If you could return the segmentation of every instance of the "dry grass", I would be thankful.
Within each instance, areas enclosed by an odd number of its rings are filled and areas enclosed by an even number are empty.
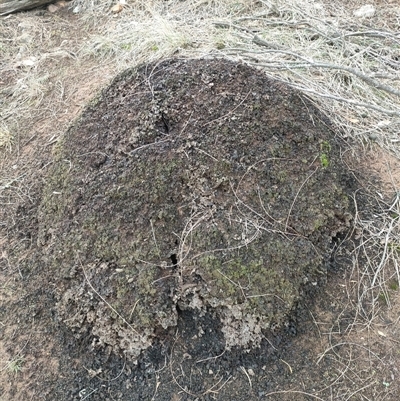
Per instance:
[[[56,15],[37,16],[33,13],[14,15],[0,19],[0,204],[5,207],[29,195],[29,188],[24,185],[24,166],[13,169],[26,156],[26,147],[36,138],[41,138],[43,144],[52,145],[95,91],[119,72],[130,66],[172,56],[185,57],[224,57],[245,62],[264,70],[267,74],[305,92],[339,127],[343,136],[352,146],[349,150],[355,157],[360,150],[367,150],[373,141],[400,160],[400,35],[398,31],[400,8],[395,3],[377,6],[377,16],[370,20],[358,20],[339,2],[333,15],[327,11],[330,5],[309,0],[259,1],[245,0],[129,1],[121,13],[115,15],[109,12],[114,0],[72,0],[71,5],[77,16],[67,18]],[[370,399],[387,400],[399,372],[392,366],[398,361],[398,342],[394,336],[399,333],[399,321],[392,314],[400,309],[398,291],[400,283],[399,261],[400,245],[399,219],[400,213],[399,183],[394,180],[390,202],[376,190],[370,192],[379,206],[371,216],[358,209],[358,199],[354,200],[357,211],[354,222],[358,237],[352,254],[353,268],[345,282],[348,300],[343,312],[354,311],[353,319],[344,327],[334,323],[329,329],[317,322],[328,343],[318,362],[329,357],[337,376],[321,394],[309,396],[316,399],[330,393],[330,400]],[[302,393],[301,387],[286,392]],[[185,249],[181,248],[180,260],[185,258]],[[384,316],[392,316],[386,325]]]

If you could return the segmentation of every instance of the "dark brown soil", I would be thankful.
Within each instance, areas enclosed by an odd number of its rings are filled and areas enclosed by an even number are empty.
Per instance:
[[[265,330],[277,330],[287,325],[292,312],[311,289],[325,282],[327,263],[334,237],[348,229],[350,218],[344,166],[340,162],[336,139],[320,114],[300,95],[265,78],[262,73],[243,65],[220,60],[177,61],[173,60],[126,72],[113,83],[65,135],[48,178],[39,213],[39,256],[45,268],[56,280],[58,301],[56,309],[60,319],[75,332],[77,338],[90,332],[97,338],[94,342],[99,345],[107,345],[133,359],[150,346],[160,330],[176,327],[179,310],[195,310],[201,314],[211,313],[220,320],[227,350],[234,346],[250,347],[259,345]]]
[[[340,144],[328,120],[303,95],[265,77],[260,71],[224,60],[171,60],[123,73],[87,109],[67,133],[55,152],[53,165],[42,186],[38,184],[30,207],[21,205],[17,211],[18,223],[9,235],[11,244],[24,235],[25,249],[17,248],[11,258],[22,260],[19,266],[25,285],[19,305],[5,305],[1,318],[5,323],[12,310],[19,311],[22,324],[26,329],[26,346],[21,354],[34,358],[46,348],[51,368],[29,388],[34,399],[59,400],[259,400],[298,400],[323,399],[336,377],[327,358],[315,365],[315,340],[321,335],[312,315],[317,309],[338,317],[338,328],[352,322],[352,313],[344,314],[337,297],[344,296],[339,286],[349,262],[345,247],[337,248],[349,230],[351,214],[349,196],[355,191],[353,180],[340,159]],[[38,330],[43,342],[34,341]]]

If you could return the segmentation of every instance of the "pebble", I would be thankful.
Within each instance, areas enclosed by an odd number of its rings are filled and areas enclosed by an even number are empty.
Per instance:
[[[47,8],[47,9],[50,13],[54,13],[58,11],[59,8],[55,5],[54,4],[50,4]]]
[[[361,7],[353,12],[353,15],[358,18],[370,18],[374,16],[376,10],[374,6],[370,4],[368,4]]]

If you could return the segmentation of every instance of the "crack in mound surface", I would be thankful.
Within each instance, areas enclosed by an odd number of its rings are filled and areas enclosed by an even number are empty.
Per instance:
[[[238,346],[249,347],[260,344],[264,330],[283,327],[309,290],[324,283],[333,238],[348,229],[350,219],[348,194],[351,189],[345,166],[340,162],[338,141],[326,117],[315,108],[307,98],[287,86],[269,79],[259,70],[221,59],[204,60],[167,60],[127,71],[117,77],[85,111],[79,120],[67,132],[58,148],[53,168],[49,175],[39,213],[40,230],[39,239],[43,261],[56,282],[58,297],[57,310],[59,318],[80,337],[91,331],[95,344],[109,344],[135,359],[142,350],[149,347],[157,333],[177,324],[178,309],[213,313],[221,321],[227,347]]]

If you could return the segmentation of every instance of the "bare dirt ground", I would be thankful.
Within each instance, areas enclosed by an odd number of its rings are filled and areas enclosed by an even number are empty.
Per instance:
[[[111,3],[76,1],[54,13],[43,10],[35,10],[1,18],[0,41],[0,203],[0,267],[0,399],[5,400],[196,400],[397,400],[400,393],[400,306],[398,261],[399,245],[399,86],[399,38],[397,33],[400,11],[395,1],[375,1],[376,13],[372,18],[356,19],[351,14],[363,4],[359,2],[297,2],[219,2],[215,1],[135,2],[115,15],[110,12]],[[225,351],[218,321],[186,311],[179,317],[178,327],[145,352],[137,364],[113,353],[109,347],[93,350],[91,335],[78,339],[54,314],[55,289],[45,275],[38,281],[35,273],[37,266],[30,249],[36,238],[37,225],[34,216],[57,142],[90,99],[119,72],[130,66],[170,56],[197,57],[211,54],[255,64],[273,78],[287,82],[309,94],[314,102],[338,125],[338,134],[347,142],[342,157],[359,181],[362,190],[354,196],[354,230],[339,247],[326,285],[294,318],[296,324],[275,335],[267,336],[261,347],[244,354],[241,350]],[[340,46],[335,45],[336,32],[341,39]]]

